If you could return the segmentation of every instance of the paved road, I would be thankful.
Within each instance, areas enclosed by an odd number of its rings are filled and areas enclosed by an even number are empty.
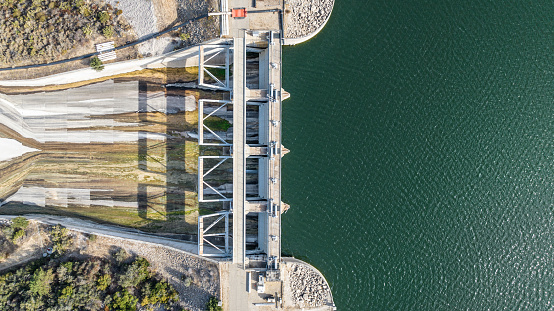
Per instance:
[[[55,225],[60,224],[72,230],[102,236],[113,237],[134,240],[152,244],[166,246],[175,249],[187,252],[189,255],[212,261],[214,261],[197,255],[197,243],[182,242],[177,240],[169,239],[153,235],[146,234],[134,229],[100,224],[80,219],[58,216],[34,214],[22,215],[28,219],[36,220],[49,225]],[[11,219],[17,216],[0,215],[0,219]]]
[[[229,268],[229,311],[244,311],[249,310],[248,296],[246,279],[246,271],[241,268],[236,264],[232,264]]]
[[[244,266],[245,254],[245,202],[246,198],[245,185],[245,178],[246,158],[245,151],[246,111],[245,93],[246,89],[245,57],[246,55],[244,32],[241,32],[243,36],[234,38],[234,58],[233,81],[233,166],[233,262]]]

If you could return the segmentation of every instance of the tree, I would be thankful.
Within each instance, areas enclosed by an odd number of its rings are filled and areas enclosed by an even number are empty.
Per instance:
[[[177,292],[168,282],[162,281],[158,282],[154,281],[153,283],[147,283],[142,286],[142,290],[143,298],[141,304],[143,306],[150,304],[155,304],[159,303],[166,304],[173,301],[177,301],[179,297]]]
[[[72,245],[73,241],[72,237],[68,234],[68,230],[64,227],[59,224],[58,224],[51,229],[50,236],[51,240],[54,244],[55,249],[60,255],[62,254]]]
[[[41,297],[49,294],[51,290],[51,282],[53,281],[54,277],[52,269],[46,270],[46,271],[40,268],[35,271],[32,277],[31,281],[29,285],[30,292],[34,294],[39,297]]]
[[[97,71],[102,71],[104,68],[104,66],[102,62],[99,58],[95,56],[96,57],[91,58],[90,63],[91,68],[92,68]]]
[[[129,265],[124,273],[120,276],[119,281],[119,285],[125,288],[128,287],[134,287],[136,286],[149,277],[149,270],[148,272],[149,263],[147,260],[139,256],[133,263]]]

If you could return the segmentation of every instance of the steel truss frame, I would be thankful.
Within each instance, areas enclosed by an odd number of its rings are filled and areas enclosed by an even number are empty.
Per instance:
[[[215,213],[198,217],[198,254],[202,256],[227,257],[231,255],[231,249],[229,243],[229,219],[230,211],[223,211]],[[225,242],[224,249],[215,245],[206,238],[208,237],[224,237]],[[225,232],[217,233],[208,233],[209,230],[213,228],[219,222],[224,219],[225,225]],[[208,244],[215,249],[219,252],[217,253],[204,254],[204,242]],[[204,219],[214,218],[215,217],[219,217],[210,223],[206,229],[204,229]]]
[[[198,81],[198,85],[205,88],[217,90],[231,91],[232,88],[229,77],[230,73],[230,51],[233,47],[229,45],[199,45],[199,58]],[[209,65],[208,62],[223,52],[225,55],[225,66],[217,65]],[[224,81],[219,80],[209,69],[225,69],[225,77]],[[216,83],[212,84],[204,82],[205,73],[209,75]],[[210,58],[205,59],[206,55]],[[211,48],[206,51],[205,48]]]
[[[204,182],[204,178],[222,164],[229,159],[232,159],[232,156],[199,156],[198,161],[198,198],[199,202],[228,202],[234,200],[226,196],[205,181]],[[212,190],[222,198],[216,199],[204,199],[204,185]],[[221,159],[217,164],[212,167],[206,172],[204,174],[204,159]]]
[[[233,144],[226,141],[220,136],[207,126],[204,123],[205,120],[216,113],[216,112],[230,104],[232,105],[232,101],[226,100],[219,100],[203,99],[199,99],[198,112],[199,110],[198,123],[199,145],[218,146],[230,146]],[[222,103],[219,107],[204,117],[204,102],[218,103]],[[222,143],[210,143],[204,142],[204,129],[208,130],[212,134]]]

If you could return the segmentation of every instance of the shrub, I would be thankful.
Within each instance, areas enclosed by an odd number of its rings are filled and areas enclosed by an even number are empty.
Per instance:
[[[109,13],[105,11],[100,11],[102,12],[98,12],[97,17],[98,21],[102,23],[102,24],[106,24],[109,20],[110,18]]]
[[[118,16],[119,16],[123,13],[121,9],[119,9],[114,13]]]
[[[92,35],[93,31],[93,30],[90,24],[86,24],[82,29],[83,33],[86,37],[90,37]]]
[[[110,38],[114,36],[114,30],[113,26],[110,25],[103,28],[102,32],[103,34],[106,38]]]
[[[81,14],[86,17],[89,17],[91,14],[90,8],[86,5],[84,5],[79,8],[80,15]]]
[[[129,254],[122,248],[120,248],[114,255],[114,259],[115,259],[117,263],[122,264],[129,256]]]
[[[183,277],[184,281],[184,283],[185,287],[189,287],[192,283],[193,279],[190,277]]]
[[[96,57],[91,58],[90,63],[91,68],[92,68],[97,71],[100,71],[104,69],[103,63],[102,62],[99,58],[95,56]]]
[[[25,231],[21,229],[17,229],[14,234],[12,238],[12,240],[15,244],[16,242],[16,241],[25,235]]]
[[[69,10],[71,9],[71,5],[67,2],[63,1],[65,2],[61,2],[59,6],[60,9],[63,10]]]
[[[45,14],[41,12],[42,13],[36,13],[38,14],[34,17],[40,22],[43,23],[45,22],[47,18]]]
[[[68,261],[61,264],[61,266],[63,266],[70,274],[73,270],[73,267],[74,263],[72,261]]]
[[[187,33],[181,33],[179,36],[180,39],[184,41],[188,40],[189,38],[190,40],[191,35]]]
[[[19,228],[24,229],[28,227],[29,221],[24,217],[23,217],[20,216],[13,219],[12,220],[12,225],[11,225],[13,229]]]
[[[216,297],[211,297],[208,302],[206,306],[206,311],[221,311],[223,310],[222,307],[218,306],[219,301],[218,300]]]

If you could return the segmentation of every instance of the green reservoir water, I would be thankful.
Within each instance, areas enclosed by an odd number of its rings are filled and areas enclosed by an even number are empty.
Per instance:
[[[291,150],[283,164],[283,197],[292,206],[283,219],[283,251],[308,261],[321,270],[329,281],[339,310],[552,310],[554,306],[554,1],[463,1],[337,0],[332,17],[323,32],[307,43],[284,49],[284,86],[293,96],[284,103],[284,145]]]

